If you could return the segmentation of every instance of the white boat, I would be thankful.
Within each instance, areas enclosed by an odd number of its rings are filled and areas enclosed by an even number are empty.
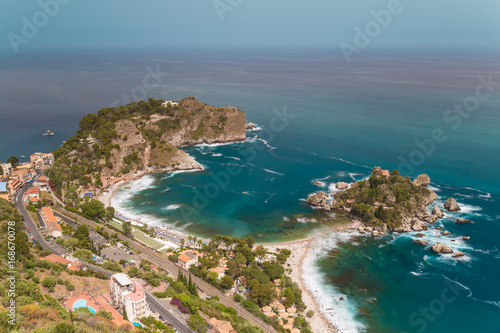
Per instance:
[[[47,136],[54,135],[53,131],[52,133],[51,130],[47,130],[47,132],[42,135]]]

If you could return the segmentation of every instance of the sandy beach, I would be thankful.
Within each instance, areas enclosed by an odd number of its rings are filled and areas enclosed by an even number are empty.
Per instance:
[[[335,226],[322,231],[311,236],[305,239],[281,243],[263,244],[270,252],[275,252],[277,248],[283,249],[284,248],[288,249],[292,252],[287,262],[292,270],[290,276],[294,282],[298,282],[303,291],[302,298],[308,310],[313,310],[316,314],[307,320],[310,322],[312,331],[316,333],[326,333],[330,332],[337,333],[338,331],[334,325],[328,321],[322,312],[321,312],[317,302],[304,282],[302,269],[304,261],[308,254],[312,242],[319,236],[333,232],[341,232],[353,229],[357,229],[359,222],[350,221],[352,222]]]

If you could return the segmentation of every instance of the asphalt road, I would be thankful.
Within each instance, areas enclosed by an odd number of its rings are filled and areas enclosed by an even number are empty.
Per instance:
[[[29,228],[36,242],[40,244],[44,248],[58,255],[62,255],[64,253],[55,248],[51,247],[41,235],[35,223],[26,209],[22,201],[22,196],[29,187],[30,186],[26,186],[20,190],[20,191],[16,197],[15,202],[15,206],[23,217],[26,224]],[[174,315],[153,295],[146,291],[146,298],[151,309],[159,314],[175,328],[181,333],[190,333],[191,331],[188,326]],[[111,276],[113,273],[98,266],[87,263],[84,264],[93,270],[101,272],[107,276]],[[61,214],[55,213],[62,218],[72,226],[75,227],[76,223],[69,218]]]

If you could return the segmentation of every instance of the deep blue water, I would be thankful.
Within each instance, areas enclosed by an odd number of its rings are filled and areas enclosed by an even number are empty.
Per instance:
[[[261,242],[303,237],[321,224],[308,222],[303,217],[324,221],[326,215],[312,210],[302,200],[319,188],[312,183],[321,178],[327,185],[339,181],[351,182],[368,176],[372,167],[400,168],[400,157],[407,159],[417,148],[415,140],[428,140],[434,129],[441,128],[447,137],[415,170],[402,170],[407,175],[429,174],[439,195],[439,206],[449,196],[454,196],[465,209],[459,216],[472,218],[473,225],[455,225],[450,217],[437,222],[453,234],[446,239],[431,229],[426,238],[442,241],[466,253],[465,259],[457,260],[432,254],[429,249],[414,244],[409,235],[380,239],[327,236],[319,240],[315,250],[319,257],[310,274],[320,286],[326,308],[335,307],[336,319],[348,326],[371,332],[500,332],[499,242],[500,156],[500,95],[497,90],[455,129],[442,118],[446,110],[473,94],[479,82],[478,77],[492,75],[493,81],[500,82],[500,64],[495,55],[476,56],[464,55],[445,56],[373,55],[362,57],[349,65],[327,53],[298,52],[266,53],[192,52],[184,53],[162,53],[107,55],[77,54],[30,56],[3,59],[0,65],[0,159],[55,149],[74,132],[82,115],[110,105],[124,94],[139,90],[148,69],[159,67],[162,73],[159,87],[146,91],[153,98],[176,99],[191,95],[216,106],[233,105],[245,111],[248,119],[260,125],[262,129],[248,133],[247,143],[183,148],[205,166],[205,172],[152,175],[133,183],[116,197],[115,202],[126,214],[204,236],[219,233],[242,237],[252,233]],[[456,287],[457,297],[442,309],[433,307],[432,316],[422,321],[420,307],[438,306],[446,281]],[[332,258],[327,255],[328,249],[340,248],[340,254]],[[48,128],[57,134],[51,137],[41,136]],[[365,305],[363,299],[377,297],[377,302]],[[332,300],[340,294],[347,294],[345,301]],[[460,239],[464,234],[472,237],[468,243]],[[223,178],[232,167],[231,176]]]

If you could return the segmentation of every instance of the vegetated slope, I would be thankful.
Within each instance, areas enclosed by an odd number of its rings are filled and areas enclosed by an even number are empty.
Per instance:
[[[242,111],[234,107],[225,107],[217,108],[201,102],[193,97],[188,97],[179,101],[178,105],[163,107],[162,100],[151,99],[118,107],[101,109],[95,114],[91,113],[83,117],[79,124],[80,129],[58,149],[54,153],[56,160],[52,168],[47,173],[56,192],[61,193],[65,190],[72,192],[70,186],[77,189],[81,186],[89,184],[94,178],[94,185],[99,186],[101,176],[119,176],[130,172],[147,168],[151,171],[165,171],[200,168],[199,164],[186,153],[177,148],[181,146],[205,143],[216,143],[246,140],[246,117]],[[85,177],[86,173],[93,177]]]

